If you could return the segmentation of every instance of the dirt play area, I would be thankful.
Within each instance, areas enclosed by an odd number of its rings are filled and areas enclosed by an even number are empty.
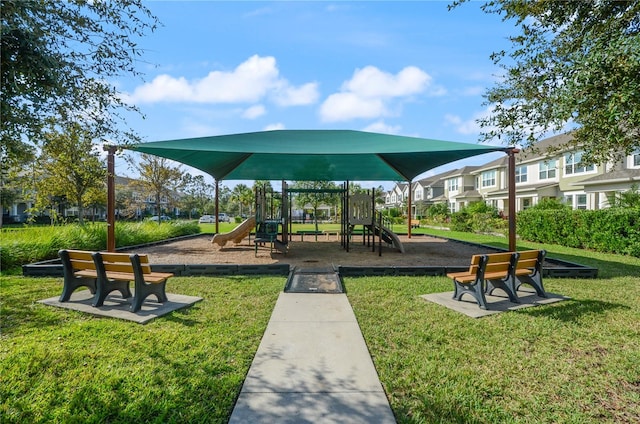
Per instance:
[[[319,236],[316,242],[312,236],[300,241],[300,237],[294,235],[286,254],[274,250],[270,253],[269,244],[259,247],[256,257],[253,239],[246,238],[239,244],[229,243],[222,248],[211,243],[212,235],[202,235],[195,237],[137,249],[134,252],[149,254],[151,264],[288,264],[292,267],[345,266],[466,266],[473,254],[486,253],[494,253],[490,249],[428,236],[415,235],[411,238],[400,236],[405,249],[405,254],[383,244],[382,255],[378,255],[377,244],[375,252],[362,243],[362,237],[355,237],[350,244],[349,252],[345,251],[334,235],[328,241],[324,235]]]

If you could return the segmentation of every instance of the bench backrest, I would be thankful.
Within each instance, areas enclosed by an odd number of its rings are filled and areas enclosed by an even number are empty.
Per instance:
[[[130,256],[132,254],[126,253],[99,252],[105,271],[110,272],[126,272],[130,273],[133,272],[133,265]],[[142,272],[145,274],[151,273],[151,269],[149,262],[148,255],[138,255],[140,262]]]
[[[530,250],[528,251],[524,251],[518,252],[520,256],[517,265],[517,269],[521,269],[528,268],[526,269],[536,268],[542,265],[546,252],[543,250]]]
[[[64,263],[68,260],[68,264],[70,264],[72,272],[73,271],[88,269],[95,269],[95,264],[92,256],[92,252],[87,251],[73,250],[61,250],[59,254]]]
[[[470,274],[477,274],[479,268],[481,263],[481,259],[484,255],[486,258],[485,273],[502,272],[508,272],[515,264],[518,259],[518,255],[511,252],[507,252],[505,253],[501,253],[481,255],[474,255],[473,254],[469,271]]]

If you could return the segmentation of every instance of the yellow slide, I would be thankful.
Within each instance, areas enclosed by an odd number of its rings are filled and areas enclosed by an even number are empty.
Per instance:
[[[215,234],[212,240],[212,244],[217,244],[221,247],[224,247],[228,241],[232,240],[236,244],[240,244],[244,238],[246,238],[250,233],[252,229],[256,226],[256,222],[255,217],[250,217],[244,221],[230,232],[224,233]]]

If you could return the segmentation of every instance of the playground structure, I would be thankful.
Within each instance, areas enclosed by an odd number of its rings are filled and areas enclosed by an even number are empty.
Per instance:
[[[266,186],[255,188],[255,214],[256,230],[254,242],[255,248],[255,254],[257,257],[258,246],[269,243],[271,253],[274,248],[282,253],[286,254],[288,250],[288,241],[286,231],[286,200],[284,196],[278,199],[277,193],[267,190]],[[283,226],[282,234],[283,238],[279,241],[278,236],[281,232],[279,226]]]
[[[366,193],[360,193],[349,195],[348,188],[348,184],[346,184],[343,199],[344,204],[343,208],[348,211],[347,220],[343,219],[343,226],[346,231],[342,232],[348,235],[343,242],[343,245],[348,252],[351,239],[354,234],[362,234],[362,243],[369,246],[375,251],[377,237],[378,252],[380,256],[382,253],[382,242],[398,250],[399,252],[404,253],[404,247],[398,236],[385,225],[383,215],[375,209],[375,194],[373,189]],[[357,226],[362,226],[362,230],[358,233]]]
[[[382,214],[375,210],[375,198],[373,189],[364,193],[349,195],[349,183],[345,182],[341,188],[333,189],[289,188],[287,183],[282,181],[282,193],[277,193],[267,186],[257,187],[255,191],[255,234],[254,243],[256,256],[259,247],[268,244],[271,252],[275,249],[286,254],[289,248],[289,243],[292,232],[292,206],[291,197],[301,193],[338,194],[341,198],[341,208],[340,213],[341,221],[340,240],[342,246],[348,253],[352,239],[355,235],[362,235],[362,244],[371,247],[374,253],[378,246],[378,255],[382,255],[382,242],[404,254],[404,248],[398,236],[385,225]],[[239,236],[241,232],[238,228],[227,234],[235,233]],[[311,231],[317,238],[318,232]],[[303,233],[309,232],[300,232],[302,240]],[[356,228],[362,226],[361,231]]]
[[[231,231],[226,233],[221,233],[215,234],[211,240],[212,244],[218,244],[221,248],[225,246],[227,242],[232,241],[236,244],[240,244],[246,237],[250,236],[251,231],[256,227],[256,221],[255,217],[250,217],[241,223],[241,224]]]

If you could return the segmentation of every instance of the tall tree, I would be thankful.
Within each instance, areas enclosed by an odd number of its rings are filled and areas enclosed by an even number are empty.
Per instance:
[[[37,193],[36,206],[41,208],[48,207],[51,198],[64,198],[71,204],[77,206],[79,223],[83,225],[85,206],[96,202],[95,191],[99,190],[105,191],[104,183],[106,175],[106,169],[99,156],[99,152],[94,146],[92,133],[88,131],[79,124],[75,123],[62,128],[53,125],[44,134],[45,141],[38,161],[37,176],[35,180],[35,186]]]
[[[183,183],[183,173],[180,166],[173,166],[171,161],[165,158],[147,154],[141,154],[139,162],[132,162],[133,166],[138,172],[140,176],[139,184],[143,192],[153,196],[155,201],[156,213],[160,218],[161,212],[161,201],[164,196],[170,201],[174,198]],[[159,224],[162,219],[158,219]]]
[[[54,117],[59,123],[74,122],[80,119],[98,135],[117,141],[127,142],[136,139],[131,130],[123,129],[124,116],[121,112],[136,109],[125,103],[113,84],[114,78],[125,75],[139,75],[135,65],[142,52],[136,40],[156,28],[158,21],[144,5],[143,0],[68,0],[64,2],[28,0],[2,0],[0,9],[1,23],[0,49],[1,53],[0,80],[2,89],[0,93],[1,139],[0,158],[5,164],[18,162],[33,152],[31,143],[39,140],[41,131],[49,118]]]
[[[183,191],[185,195],[181,202],[189,212],[189,218],[191,218],[193,209],[195,210],[200,214],[204,214],[205,209],[211,198],[214,194],[215,190],[214,186],[206,182],[204,176],[200,175],[193,176],[187,172],[183,177]]]
[[[230,201],[239,205],[239,214],[242,215],[243,213],[243,206],[250,206],[253,200],[254,195],[253,190],[244,184],[237,184],[232,190],[230,196]]]
[[[570,126],[576,126],[573,139],[566,147],[582,147],[585,162],[600,163],[609,160],[616,160],[640,147],[640,0],[624,1],[610,0],[588,1],[524,0],[491,0],[482,5],[484,12],[500,14],[504,20],[514,21],[521,31],[519,35],[510,38],[512,50],[493,53],[492,60],[506,71],[496,86],[487,91],[485,104],[492,107],[491,115],[478,121],[482,127],[481,140],[502,139],[510,144],[523,143],[529,146],[544,137],[550,131],[559,132]],[[468,0],[453,2],[451,9]]]

